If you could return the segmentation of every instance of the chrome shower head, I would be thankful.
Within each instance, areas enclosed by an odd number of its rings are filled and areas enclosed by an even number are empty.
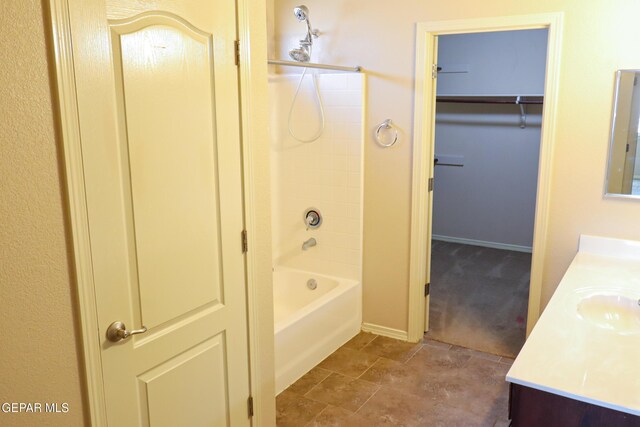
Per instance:
[[[308,50],[305,46],[300,46],[299,48],[295,48],[290,50],[289,52],[289,56],[295,61],[300,62],[309,62],[310,60],[310,54]]]
[[[307,7],[303,5],[301,5],[294,8],[294,14],[297,19],[301,22],[305,22],[307,26],[307,35],[305,40],[309,42],[311,41],[311,36],[313,35],[317,37],[317,31],[312,30],[309,18],[309,11]]]
[[[289,56],[294,60],[300,62],[309,62],[311,55],[311,48],[313,44],[313,37],[318,37],[318,33],[317,30],[312,30],[309,18],[309,10],[305,5],[301,5],[294,8],[294,16],[301,22],[305,22],[307,26],[307,32],[306,36],[300,43],[299,47],[294,48],[289,51]]]
[[[304,21],[308,19],[308,17],[309,11],[307,7],[303,5],[301,5],[294,8],[294,14],[299,21]]]

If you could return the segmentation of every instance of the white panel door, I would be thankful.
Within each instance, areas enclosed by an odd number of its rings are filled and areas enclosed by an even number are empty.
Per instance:
[[[72,1],[72,31],[91,246],[97,304],[108,424],[112,426],[250,426],[247,405],[249,393],[245,274],[241,238],[243,211],[237,68],[235,64],[236,17],[235,2],[222,0]],[[106,338],[109,325],[117,320],[124,323],[128,330],[147,328],[145,332],[113,342]]]

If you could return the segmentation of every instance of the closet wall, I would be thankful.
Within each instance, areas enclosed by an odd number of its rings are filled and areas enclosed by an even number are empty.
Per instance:
[[[520,108],[515,105],[437,103],[435,152],[441,163],[455,163],[463,166],[435,166],[433,231],[434,239],[455,240],[517,250],[530,250],[532,242],[540,139],[542,106],[527,106],[526,127],[520,128]],[[438,41],[438,66],[443,68],[438,76],[437,95],[543,95],[547,34],[547,30],[528,30],[526,31],[484,33],[441,36]]]

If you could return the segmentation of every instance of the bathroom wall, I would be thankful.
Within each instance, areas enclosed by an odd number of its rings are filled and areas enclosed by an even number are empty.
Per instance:
[[[325,114],[325,126],[319,139],[309,143],[298,142],[288,132],[288,116],[300,75],[272,75],[269,82],[270,96],[272,166],[272,203],[273,249],[275,264],[352,279],[361,280],[362,246],[362,129],[364,81],[362,74],[327,73],[318,74],[317,78]],[[321,130],[321,116],[310,71],[304,80],[294,106],[290,128],[298,138],[308,140]],[[306,209],[314,207],[320,211],[323,219],[321,228],[306,230],[303,215]],[[301,249],[302,243],[312,237],[316,239],[317,245],[305,251]]]
[[[266,4],[264,6],[266,10],[266,21],[267,41],[266,39],[267,47],[267,51],[266,53],[268,58],[273,58],[276,56],[275,52],[276,48],[275,33],[275,9],[274,0],[266,0]]]
[[[85,426],[85,410],[83,406],[78,330],[75,325],[75,303],[74,280],[70,268],[71,252],[68,242],[64,195],[61,184],[62,167],[60,149],[54,126],[54,111],[46,47],[45,16],[39,1],[3,1],[0,17],[0,173],[2,180],[0,191],[0,323],[3,327],[0,336],[0,402],[43,402],[69,403],[69,412],[65,414],[10,414],[0,411],[0,425],[23,426],[45,425],[50,426]]]
[[[363,273],[364,292],[363,309],[364,321],[401,330],[407,329],[408,276],[409,260],[412,148],[416,22],[466,19],[560,12],[564,14],[557,107],[557,126],[554,138],[552,176],[546,258],[543,267],[542,307],[548,301],[577,250],[579,234],[584,233],[640,240],[637,220],[640,216],[640,201],[603,199],[615,70],[640,68],[640,52],[637,48],[640,32],[636,17],[640,15],[640,3],[633,0],[608,1],[550,0],[519,2],[500,0],[446,2],[435,0],[407,0],[390,8],[388,2],[360,0],[307,1],[313,25],[321,30],[323,47],[317,49],[319,61],[346,65],[359,64],[367,71],[367,109],[365,121],[365,243]],[[291,0],[275,0],[276,54],[282,57],[291,42],[304,31],[292,15],[292,9],[299,2]],[[401,141],[392,149],[381,149],[371,138],[374,126],[390,116],[401,130]]]
[[[436,109],[435,157],[454,154],[464,166],[460,167],[436,165],[433,208],[433,239],[450,239],[516,250],[531,250],[534,224],[542,106],[527,106],[527,125],[525,129],[520,128],[520,108],[514,105],[470,104],[438,103]],[[438,64],[442,69],[438,76],[437,91],[439,95],[543,95],[546,58],[547,29],[521,31],[447,35],[438,37]]]

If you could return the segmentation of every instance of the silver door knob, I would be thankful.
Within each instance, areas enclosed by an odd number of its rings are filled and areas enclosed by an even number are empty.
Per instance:
[[[112,342],[117,342],[121,340],[125,339],[132,335],[145,333],[148,329],[144,325],[141,329],[133,330],[127,330],[126,325],[122,322],[116,321],[111,324],[108,328],[106,334],[107,339]]]

